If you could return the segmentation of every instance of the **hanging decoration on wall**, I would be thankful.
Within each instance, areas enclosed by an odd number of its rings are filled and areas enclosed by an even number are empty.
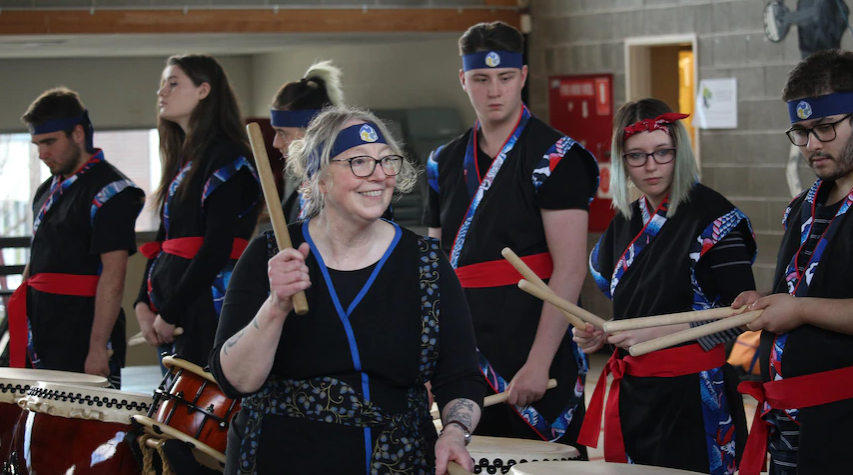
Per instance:
[[[840,47],[840,41],[846,27],[849,28],[848,17],[849,9],[844,0],[799,0],[795,11],[791,11],[784,5],[783,0],[772,0],[766,4],[764,11],[764,29],[766,37],[773,42],[781,42],[786,36],[791,26],[795,24],[798,28],[799,44],[803,58],[820,50]]]
[[[792,23],[792,14],[784,4],[779,0],[772,0],[765,6],[764,13],[764,31],[767,38],[773,42],[780,42],[785,38]]]
[[[848,19],[849,9],[844,0],[798,0],[797,5],[797,13],[811,11],[808,21],[797,21],[799,45],[802,59],[820,50],[840,48],[842,37],[849,26]]]

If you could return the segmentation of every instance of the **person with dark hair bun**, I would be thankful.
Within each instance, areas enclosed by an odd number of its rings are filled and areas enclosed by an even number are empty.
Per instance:
[[[799,150],[817,177],[814,184],[795,198],[784,211],[782,222],[784,230],[779,251],[771,296],[749,291],[740,296],[733,305],[750,305],[750,309],[765,311],[747,327],[762,331],[759,352],[762,383],[743,383],[739,389],[759,400],[740,474],[756,475],[762,470],[768,450],[770,455],[769,473],[777,475],[850,473],[851,467],[849,451],[853,441],[850,429],[853,424],[853,268],[853,217],[850,208],[853,203],[853,52],[835,49],[817,52],[800,62],[789,75],[781,98],[787,102],[791,126],[786,132],[788,138]]]
[[[611,150],[613,203],[618,212],[590,254],[589,268],[597,286],[612,301],[615,320],[728,306],[742,291],[756,288],[751,267],[757,248],[748,217],[720,194],[697,182],[698,169],[687,132],[681,121],[688,115],[676,113],[663,101],[651,98],[625,104],[616,112]],[[574,339],[585,353],[597,352],[606,343],[615,347],[594,391],[578,441],[597,448],[608,374],[614,375],[604,420],[604,455],[607,461],[676,468],[715,475],[733,475],[745,446],[747,431],[742,399],[737,392],[738,375],[726,361],[724,342],[735,339],[742,331],[735,329],[706,336],[679,346],[632,358],[627,352],[632,345],[708,323],[700,322],[623,331],[609,335],[587,323],[586,328],[573,328]],[[638,200],[630,200],[631,186],[643,194]]]
[[[156,205],[160,208],[161,222],[155,242],[144,245],[141,250],[149,259],[135,309],[145,340],[153,346],[165,345],[166,349],[199,366],[204,366],[212,348],[225,291],[234,265],[247,245],[256,225],[260,187],[236,97],[221,66],[213,57],[202,55],[170,56],[163,72],[158,95],[158,123],[163,174],[156,196]],[[177,325],[185,332],[176,338],[173,333]]]
[[[9,332],[10,366],[81,372],[108,377],[113,387],[120,388],[120,371],[125,355],[125,317],[121,307],[128,257],[136,252],[135,223],[144,202],[144,192],[105,159],[103,151],[93,146],[94,130],[87,111],[76,92],[62,87],[46,91],[33,102],[22,118],[28,127],[39,158],[50,170],[52,176],[38,187],[33,202],[33,227],[29,261],[23,274],[23,281],[9,301]]]
[[[343,94],[340,83],[341,71],[328,60],[318,62],[309,67],[302,79],[285,84],[276,92],[271,105],[271,124],[276,134],[272,146],[280,151],[286,162],[288,156],[288,147],[294,140],[304,138],[305,131],[312,119],[326,106],[339,106],[343,104]],[[285,180],[285,198],[283,204],[285,216],[290,224],[301,218],[302,201],[296,187]]]
[[[433,151],[427,163],[429,198],[427,214],[430,236],[439,238],[465,290],[476,332],[481,371],[493,392],[509,391],[508,403],[485,408],[477,434],[555,441],[576,446],[585,459],[585,448],[575,443],[584,415],[583,387],[587,361],[569,337],[567,320],[557,310],[516,288],[520,276],[501,255],[502,248],[511,247],[561,298],[577,302],[585,273],[588,206],[598,187],[598,169],[594,157],[577,142],[552,128],[533,115],[523,103],[521,93],[529,71],[523,60],[523,37],[518,30],[502,22],[474,24],[458,41],[463,67],[459,72],[460,84],[469,97],[478,119],[474,127],[457,139]],[[548,377],[558,379],[558,386],[546,393]]]

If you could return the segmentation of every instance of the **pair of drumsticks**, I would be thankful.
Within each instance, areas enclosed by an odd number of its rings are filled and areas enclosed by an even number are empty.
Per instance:
[[[725,307],[706,310],[685,312],[615,321],[607,321],[559,297],[509,248],[503,248],[502,254],[519,272],[524,278],[519,281],[518,287],[528,293],[554,306],[561,311],[572,325],[578,328],[585,328],[587,322],[611,335],[621,331],[711,320],[717,321],[678,332],[631,346],[628,351],[634,357],[643,355],[730,329],[746,325],[762,314],[763,310],[745,312],[746,307],[736,309]]]

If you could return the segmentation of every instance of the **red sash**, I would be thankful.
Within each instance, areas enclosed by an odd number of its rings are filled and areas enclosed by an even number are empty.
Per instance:
[[[162,242],[156,241],[150,242],[140,246],[139,250],[146,258],[150,259],[155,257],[161,252],[178,256],[187,259],[193,259],[202,246],[204,241],[204,237],[187,237],[183,238],[170,239]],[[240,238],[235,238],[233,242],[230,259],[238,259],[245,250],[248,245],[248,241]]]
[[[83,275],[52,273],[41,273],[33,276],[22,283],[15,291],[9,301],[10,367],[21,368],[25,367],[28,338],[27,289],[32,287],[39,291],[52,294],[91,297],[95,296],[99,279],[98,275]]]
[[[798,409],[826,404],[847,399],[853,399],[853,366],[844,368],[768,382],[743,382],[738,387],[739,392],[753,396],[758,402],[754,418],[740,466],[740,475],[758,475],[764,468],[767,450],[768,424],[761,416],[765,401],[774,409]]]
[[[594,390],[577,442],[586,446],[597,447],[604,403],[607,375],[613,373],[613,380],[607,400],[604,428],[604,445],[605,461],[612,462],[627,463],[619,411],[620,380],[626,375],[641,377],[678,377],[725,366],[725,351],[723,345],[718,345],[710,351],[704,351],[698,343],[687,346],[672,348],[651,353],[638,357],[627,356],[622,359],[618,358],[618,348],[613,354],[605,366]]]
[[[498,260],[485,262],[464,266],[456,269],[457,276],[463,288],[479,288],[496,287],[517,284],[523,277],[512,265],[508,260],[502,259]],[[550,254],[548,252],[521,257],[522,261],[542,279],[549,279],[553,272],[553,265]]]

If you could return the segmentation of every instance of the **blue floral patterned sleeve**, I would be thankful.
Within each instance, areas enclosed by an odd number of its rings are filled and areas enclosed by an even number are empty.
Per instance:
[[[478,366],[473,326],[464,293],[449,262],[442,253],[439,262],[439,274],[441,278],[441,339],[439,349],[439,358],[432,384],[432,390],[441,409],[451,399],[460,398],[470,399],[481,406],[485,393],[485,384]]]

